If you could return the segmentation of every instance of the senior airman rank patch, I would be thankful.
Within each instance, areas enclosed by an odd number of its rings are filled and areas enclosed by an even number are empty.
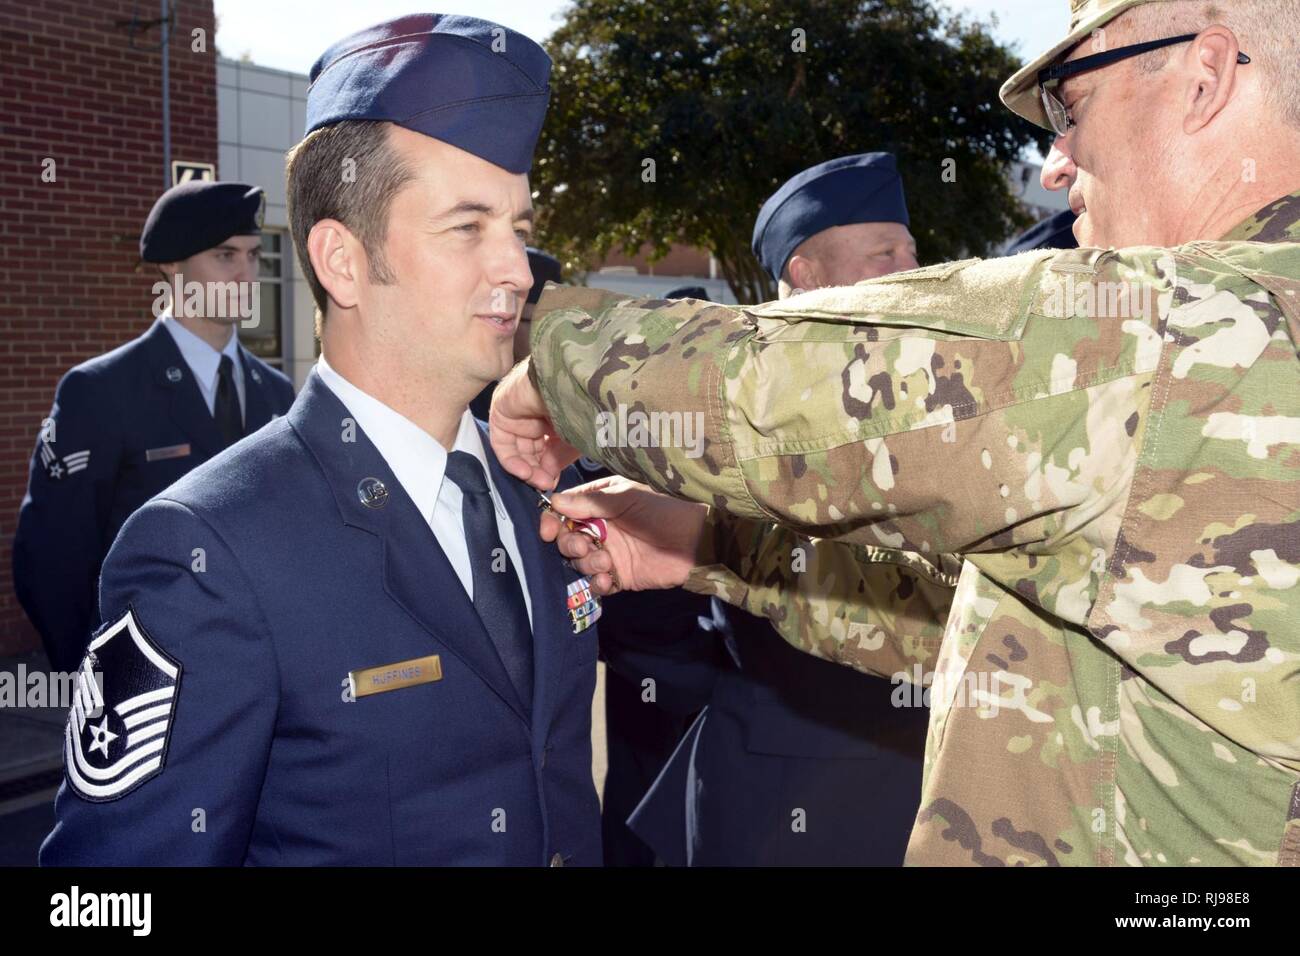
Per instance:
[[[43,439],[40,445],[40,455],[41,465],[52,480],[59,481],[65,477],[86,469],[89,462],[90,450],[82,450],[67,455],[61,458],[56,454],[48,441]]]

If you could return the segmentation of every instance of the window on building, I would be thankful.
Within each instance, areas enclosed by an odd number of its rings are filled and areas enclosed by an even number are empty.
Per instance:
[[[282,368],[284,363],[283,318],[286,313],[283,252],[285,233],[265,229],[262,234],[262,254],[259,276],[260,286],[259,321],[254,327],[239,327],[240,342],[252,353],[276,368]]]

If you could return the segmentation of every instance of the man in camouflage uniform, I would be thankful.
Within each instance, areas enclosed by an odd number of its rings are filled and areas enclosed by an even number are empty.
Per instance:
[[[687,584],[769,617],[793,645],[863,670],[933,683],[923,798],[907,855],[909,864],[1046,865],[1300,865],[1300,458],[1300,98],[1294,90],[1300,2],[1251,0],[1215,5],[1189,0],[1074,0],[1071,35],[1004,85],[1004,103],[1059,135],[1043,184],[1069,190],[1082,249],[942,265],[750,308],[634,300],[596,290],[556,290],[542,296],[530,363],[511,372],[493,407],[495,445],[511,471],[544,486],[578,449],[657,489],[710,507],[664,501],[626,483],[556,501],[562,512],[612,516],[610,539],[599,553],[566,535],[560,547],[605,588]],[[601,447],[598,415],[620,408],[701,415],[706,451],[647,446],[631,431],[621,447]],[[943,630],[944,571],[959,561],[959,580]],[[802,536],[812,540],[804,573],[789,568]],[[887,570],[897,561],[912,568],[907,588]]]

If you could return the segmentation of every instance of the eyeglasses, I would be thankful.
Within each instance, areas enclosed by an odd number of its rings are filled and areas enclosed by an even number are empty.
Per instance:
[[[1064,136],[1076,124],[1057,92],[1061,83],[1068,78],[1161,48],[1195,40],[1199,34],[1188,34],[1180,36],[1130,45],[1049,67],[1039,71],[1037,79],[1044,108],[1053,129],[1059,136]],[[1239,52],[1237,62],[1242,65],[1251,64],[1251,58],[1243,52]]]

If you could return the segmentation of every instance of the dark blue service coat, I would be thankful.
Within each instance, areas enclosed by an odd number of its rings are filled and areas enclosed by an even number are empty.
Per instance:
[[[538,538],[537,494],[502,470],[484,436],[493,481],[512,516],[531,595],[535,657],[534,707],[526,712],[471,602],[428,525],[363,431],[346,441],[348,411],[314,372],[288,415],[213,459],[137,511],[127,522],[104,564],[100,595],[110,640],[90,645],[104,679],[104,719],[71,714],[65,751],[68,774],[56,800],[56,826],[41,848],[43,865],[124,864],[414,864],[599,865],[601,858],[599,806],[592,779],[590,725],[597,647],[595,626],[575,634],[565,602],[574,574],[555,549]],[[348,674],[381,667],[379,682],[400,688],[354,696]]]
[[[126,519],[147,500],[223,449],[222,435],[185,360],[168,330],[157,320],[142,337],[72,368],[60,381],[50,416],[54,431],[43,430],[32,457],[27,494],[22,502],[14,544],[13,569],[16,595],[40,634],[55,671],[75,671],[91,634],[100,623],[96,599],[99,571],[106,553]],[[290,380],[240,346],[245,386],[245,433],[251,433],[287,411],[295,398]]]

